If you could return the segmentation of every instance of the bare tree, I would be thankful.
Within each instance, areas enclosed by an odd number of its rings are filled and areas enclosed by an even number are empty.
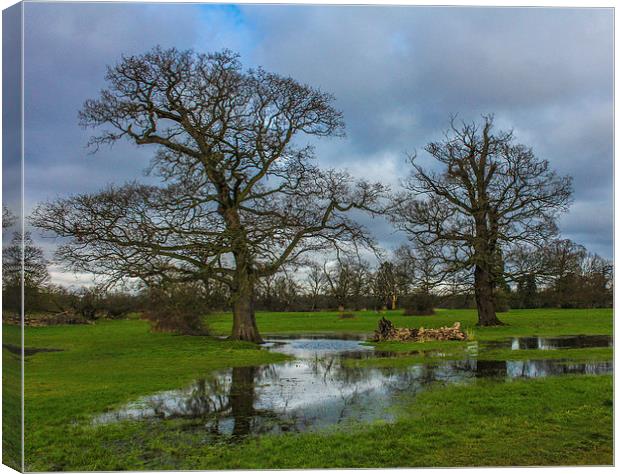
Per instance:
[[[392,260],[394,264],[394,269],[396,280],[397,290],[399,294],[404,295],[410,294],[415,283],[416,273],[416,263],[414,253],[410,246],[403,244],[396,249],[393,254]]]
[[[555,221],[559,213],[567,209],[572,193],[570,177],[561,177],[551,170],[547,161],[538,159],[530,148],[514,142],[511,132],[493,132],[493,118],[485,115],[482,125],[464,123],[458,128],[453,119],[449,130],[442,141],[430,143],[425,149],[440,166],[440,171],[426,170],[412,157],[413,173],[405,185],[407,192],[397,204],[392,217],[396,226],[405,231],[418,247],[425,246],[432,249],[449,271],[467,270],[473,272],[474,288],[478,313],[478,324],[484,326],[501,324],[495,310],[495,290],[497,285],[510,271],[508,263],[510,254],[518,249],[540,247],[557,234]]]
[[[161,178],[163,186],[149,186],[132,183],[93,194],[80,195],[41,205],[34,214],[34,224],[71,240],[59,249],[58,258],[70,266],[116,279],[136,277],[146,280],[217,280],[231,287],[233,314],[232,339],[261,342],[254,315],[254,288],[258,279],[276,273],[284,264],[298,261],[304,253],[336,245],[363,244],[372,242],[365,230],[345,214],[352,209],[371,210],[384,191],[382,185],[353,180],[347,173],[318,169],[313,163],[313,147],[300,145],[302,135],[317,137],[340,136],[343,132],[343,115],[332,106],[332,96],[291,79],[259,69],[244,71],[236,55],[228,51],[212,54],[156,49],[144,55],[124,57],[116,66],[107,68],[107,87],[96,100],[87,100],[80,114],[82,126],[104,129],[89,142],[96,148],[123,139],[156,150],[150,171]]]
[[[24,293],[24,310],[30,312],[36,304],[45,285],[49,282],[48,263],[41,248],[35,245],[29,232],[23,234],[15,232],[9,245],[3,249],[3,254],[2,258],[3,264],[2,278],[4,298],[4,307],[18,312],[22,301],[22,288]]]
[[[589,253],[585,247],[568,239],[559,239],[550,242],[539,255],[540,259],[544,262],[545,270],[541,278],[546,285],[545,294],[545,303],[553,306],[564,307],[585,307],[608,306],[612,301],[612,283],[613,265],[596,254]]]
[[[587,251],[585,247],[568,239],[556,239],[547,243],[537,257],[544,262],[544,266],[546,270],[542,276],[552,283],[564,279],[567,275],[579,273],[581,265],[587,255]]]
[[[366,300],[365,296],[370,294],[370,273],[368,269],[369,265],[358,257],[338,255],[334,265],[329,266],[327,261],[324,265],[324,275],[327,283],[328,293],[335,299],[340,311],[342,311],[348,306],[353,306],[353,309],[359,309],[360,305]]]
[[[277,310],[283,311],[281,310],[287,311],[291,310],[299,295],[300,286],[291,275],[286,272],[282,272],[277,277],[274,284],[274,289],[277,301],[278,301],[278,306]]]
[[[313,311],[317,310],[319,298],[326,289],[327,281],[322,267],[317,262],[310,262],[308,266],[309,270],[306,280],[308,290],[311,301]]]
[[[14,214],[5,206],[3,206],[2,211],[2,227],[3,231],[11,227],[15,224],[17,220]]]
[[[47,267],[48,263],[41,248],[35,245],[29,232],[25,233],[22,239],[22,234],[16,231],[9,246],[3,249],[3,285],[14,285],[19,286],[23,274],[24,287],[40,288],[49,281],[49,275]]]
[[[613,263],[603,258],[596,254],[589,253],[583,261],[581,270],[583,283],[580,293],[582,306],[589,307],[611,307],[613,304]]]
[[[382,306],[388,307],[390,309],[395,310],[397,305],[398,295],[399,297],[397,274],[394,263],[387,261],[385,261],[380,263],[379,267],[375,273],[374,277],[373,286],[374,292],[380,301]]]

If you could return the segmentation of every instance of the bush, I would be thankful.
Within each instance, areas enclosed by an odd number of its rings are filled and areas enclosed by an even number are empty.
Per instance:
[[[433,296],[427,293],[418,293],[414,295],[410,304],[404,311],[403,315],[409,316],[434,315],[434,300]]]
[[[167,309],[162,307],[156,310],[150,310],[145,312],[144,316],[151,324],[152,330],[158,332],[168,332],[189,335],[207,335],[208,333],[200,315],[194,312],[187,312],[172,308]]]
[[[88,321],[93,321],[99,318],[102,312],[102,291],[96,287],[90,288],[82,288],[71,295],[69,299],[69,304],[74,314],[78,315]]]
[[[202,317],[208,313],[205,295],[200,286],[196,284],[168,284],[163,286],[150,288],[147,292],[147,302],[144,316],[150,323],[153,331],[164,332],[170,332],[188,335],[207,335],[208,331]]]
[[[108,318],[113,319],[120,319],[128,315],[129,313],[137,311],[140,309],[140,302],[138,297],[127,293],[118,292],[114,292],[106,295],[102,302],[102,306]]]
[[[434,309],[430,308],[432,309],[419,310],[415,308],[409,307],[404,309],[403,314],[405,316],[418,316],[431,315],[435,314]]]

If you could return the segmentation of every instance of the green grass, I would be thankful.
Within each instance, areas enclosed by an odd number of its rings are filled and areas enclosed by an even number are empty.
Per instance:
[[[40,470],[54,470],[67,468],[64,463],[55,464],[48,461],[52,453],[70,452],[85,441],[81,430],[74,427],[86,421],[93,415],[134,399],[142,395],[163,390],[177,388],[216,369],[273,362],[285,359],[283,355],[272,353],[248,343],[225,341],[213,338],[151,333],[144,321],[110,321],[91,325],[61,326],[26,329],[26,347],[63,348],[62,352],[39,353],[26,358],[25,394],[26,424],[26,451],[27,469]],[[5,331],[14,329],[5,326]]]
[[[18,356],[3,348],[2,355],[2,381],[3,401],[2,412],[3,416],[2,421],[3,434],[2,439],[2,462],[16,469],[20,469],[22,456],[21,448],[21,364]],[[18,326],[5,326],[3,333],[3,343],[21,347],[21,330]]]
[[[21,368],[20,359],[14,354],[3,348],[2,355],[2,390],[3,395],[2,418],[2,462],[7,465],[15,469],[20,469],[21,462]]]
[[[433,316],[403,316],[402,310],[390,311],[380,314],[374,311],[365,311],[355,312],[355,319],[338,319],[338,312],[299,313],[295,312],[287,313],[259,312],[257,316],[258,327],[263,334],[343,332],[371,334],[376,328],[378,320],[383,316],[393,321],[396,326],[409,327],[428,327],[451,326],[454,322],[460,321],[463,329],[473,331],[477,340],[497,339],[510,336],[541,335],[612,334],[612,309],[578,309],[574,310],[552,309],[513,310],[497,315],[507,326],[480,328],[476,326],[476,310],[458,310],[438,309]],[[232,323],[230,314],[214,314],[207,317],[207,321],[212,330],[219,334],[229,334]]]
[[[574,376],[504,383],[480,382],[470,386],[439,387],[421,394],[394,425],[361,425],[344,433],[266,436],[236,445],[207,445],[200,435],[177,422],[127,422],[93,428],[89,421],[92,416],[150,393],[177,388],[220,368],[277,362],[285,357],[248,344],[211,338],[151,333],[143,320],[126,320],[85,325],[26,328],[26,346],[63,349],[59,352],[38,353],[26,358],[26,469],[33,470],[202,469],[229,468],[359,467],[545,464],[607,464],[611,462],[611,377]],[[476,340],[481,341],[517,335],[612,334],[612,310],[528,310],[500,315],[510,325],[498,328],[474,328]],[[380,315],[366,311],[349,320],[338,319],[337,313],[258,313],[258,324],[263,334],[273,333],[372,332]],[[464,310],[443,310],[431,317],[406,317],[394,312],[386,315],[398,325],[434,327],[460,321],[466,329],[475,325],[475,312]],[[609,348],[548,351],[515,351],[495,350],[491,357],[563,357],[606,360],[612,356]],[[385,343],[378,348],[392,350],[435,350],[461,358],[466,344],[455,342],[417,344]],[[230,327],[230,315],[211,315],[206,319],[216,332],[226,334]],[[5,389],[5,408],[19,405],[19,395]],[[418,356],[385,359],[386,363],[412,364]],[[19,334],[16,327],[4,326],[5,342]],[[20,359],[5,352],[5,360],[18,368]],[[14,376],[10,365],[4,376]]]
[[[378,424],[332,435],[311,434],[262,438],[231,449],[196,447],[184,468],[275,468],[443,466],[612,464],[612,440],[611,377],[591,377],[583,376],[499,383],[484,381],[468,386],[442,388],[421,394],[411,408],[411,412],[392,425]]]
[[[480,381],[474,384],[437,388],[418,395],[410,410],[394,424],[378,423],[350,427],[345,431],[283,435],[271,435],[249,439],[238,444],[209,444],[183,423],[122,423],[111,427],[82,429],[79,443],[64,444],[64,449],[47,452],[44,459],[37,459],[33,467],[51,467],[76,470],[157,469],[250,469],[388,467],[575,465],[608,465],[612,463],[612,377],[566,376],[546,379],[508,382]]]

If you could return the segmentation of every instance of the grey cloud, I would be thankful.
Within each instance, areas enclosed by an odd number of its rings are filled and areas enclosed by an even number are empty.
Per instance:
[[[262,30],[271,32],[257,49],[256,60],[333,92],[347,119],[348,137],[345,143],[319,143],[316,150],[325,163],[336,162],[341,165],[362,169],[367,162],[373,170],[377,157],[384,156],[384,170],[390,170],[395,156],[403,168],[394,170],[399,177],[406,173],[404,156],[440,136],[450,115],[456,113],[464,120],[472,120],[484,113],[495,113],[498,128],[514,129],[518,141],[532,146],[539,156],[548,160],[559,173],[574,176],[575,205],[598,220],[597,230],[583,229],[578,235],[567,224],[576,211],[561,221],[561,230],[574,234],[583,243],[598,241],[598,248],[606,257],[611,257],[611,204],[612,200],[613,118],[613,22],[610,9],[515,9],[457,8],[293,7],[283,8],[247,6],[243,9],[253,18]],[[601,231],[607,236],[606,245],[599,244]]]
[[[84,147],[90,133],[77,127],[77,112],[85,99],[95,96],[102,85],[106,65],[117,61],[121,54],[141,53],[157,44],[210,51],[228,48],[241,52],[243,63],[285,74],[334,94],[347,122],[347,138],[315,141],[317,156],[322,165],[348,168],[354,175],[383,180],[395,186],[407,173],[405,154],[417,150],[424,161],[423,145],[440,136],[453,112],[470,121],[482,113],[495,112],[498,127],[513,128],[519,141],[532,146],[539,156],[549,159],[555,169],[575,177],[575,206],[560,222],[563,232],[607,257],[612,256],[613,16],[610,9],[524,9],[241,5],[237,7],[215,5],[28,3],[26,7],[26,47],[27,209],[37,201],[65,194],[98,189],[102,184],[140,178],[152,152],[125,144],[88,156]],[[394,246],[404,238],[392,232],[384,221],[366,220],[385,247]]]

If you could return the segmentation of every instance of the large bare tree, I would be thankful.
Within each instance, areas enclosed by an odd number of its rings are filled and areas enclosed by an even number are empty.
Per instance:
[[[71,240],[59,249],[58,258],[74,268],[98,273],[113,279],[135,277],[147,280],[218,280],[231,288],[233,315],[232,339],[261,342],[254,315],[254,288],[258,279],[276,273],[283,265],[299,260],[304,253],[338,245],[372,241],[364,229],[346,215],[352,209],[371,210],[384,191],[382,185],[353,180],[346,172],[318,169],[313,162],[313,148],[300,142],[303,135],[318,137],[341,136],[344,128],[342,114],[333,107],[333,96],[288,78],[261,70],[243,70],[237,55],[227,51],[211,54],[157,48],[145,54],[125,57],[106,72],[107,86],[97,99],[86,101],[80,115],[81,125],[103,130],[89,142],[95,147],[125,139],[155,151],[151,171],[162,179],[160,187],[133,183],[92,194],[82,194],[42,205],[34,212],[34,224]]]
[[[493,131],[493,117],[484,116],[481,124],[463,123],[457,126],[454,119],[443,140],[429,144],[425,149],[436,162],[435,169],[425,169],[414,156],[411,161],[413,168],[412,174],[405,184],[407,191],[397,203],[392,218],[397,227],[405,231],[417,246],[430,249],[448,272],[472,271],[479,325],[485,326],[501,324],[495,312],[495,290],[497,285],[510,274],[510,255],[529,249],[539,249],[557,233],[555,222],[559,213],[567,209],[572,194],[571,178],[558,176],[549,166],[548,161],[538,159],[529,147],[515,143],[511,132]]]

